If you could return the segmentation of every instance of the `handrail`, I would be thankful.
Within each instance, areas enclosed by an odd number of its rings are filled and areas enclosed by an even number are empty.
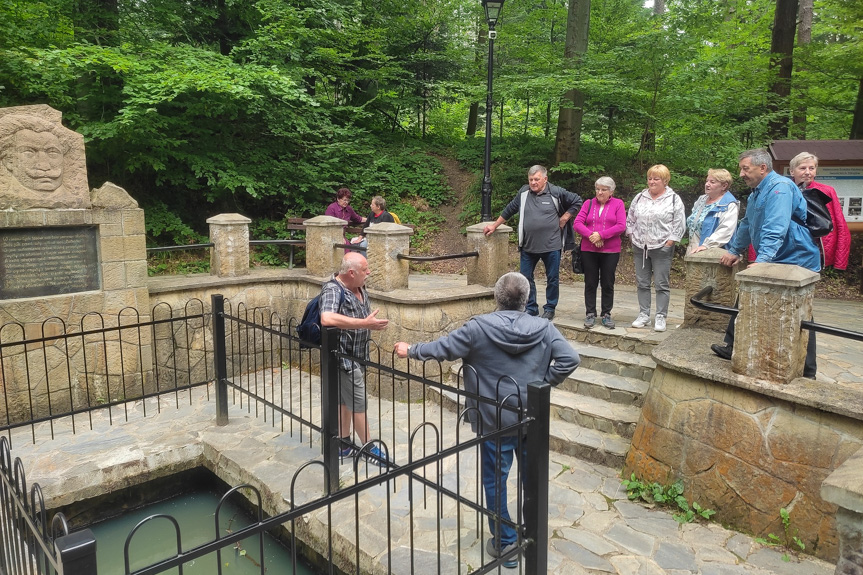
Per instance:
[[[211,242],[210,243],[196,244],[182,245],[176,246],[154,247],[149,247],[145,249],[149,253],[184,250],[191,249],[197,249],[210,248],[215,246],[215,244]]]
[[[251,245],[291,245],[289,246],[298,245],[305,245],[307,241],[296,239],[267,239],[263,240],[250,240],[249,243]]]
[[[801,328],[812,331],[859,341],[863,341],[863,333],[817,323],[810,320],[801,320]]]
[[[333,246],[335,248],[342,248],[349,249],[353,251],[358,251],[365,252],[367,251],[367,247],[360,246],[359,244],[341,243],[334,243]]]
[[[713,286],[706,286],[690,298],[690,303],[699,309],[706,311],[720,313],[732,316],[733,317],[740,313],[738,308],[731,307],[720,304],[702,301],[700,299],[711,294],[713,290]]]
[[[449,254],[437,256],[414,256],[401,253],[397,254],[397,259],[421,262],[426,262],[473,257],[479,257],[479,253],[476,251],[468,252],[457,254]]]

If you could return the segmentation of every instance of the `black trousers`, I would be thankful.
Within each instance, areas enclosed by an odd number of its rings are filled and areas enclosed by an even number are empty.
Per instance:
[[[804,365],[803,376],[814,379],[817,371],[816,346],[816,336],[815,332],[810,330],[805,360]],[[734,342],[735,326],[735,317],[732,317],[727,327],[724,340],[726,345],[733,346]],[[810,321],[814,321],[813,317]]]
[[[610,314],[614,304],[614,286],[616,269],[620,256],[620,252],[606,253],[583,251],[581,253],[585,284],[584,293],[586,314],[596,314],[596,299],[597,285],[601,286],[601,315]]]

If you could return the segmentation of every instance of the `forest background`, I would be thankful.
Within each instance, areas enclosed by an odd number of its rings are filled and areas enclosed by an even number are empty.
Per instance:
[[[235,211],[251,217],[253,238],[286,238],[285,217],[321,214],[339,186],[350,186],[359,212],[373,195],[383,195],[401,219],[419,225],[414,242],[420,244],[444,222],[439,207],[453,199],[439,159],[453,158],[475,174],[483,170],[488,27],[480,0],[1,0],[0,5],[0,107],[44,103],[63,111],[65,125],[85,136],[90,187],[111,181],[125,188],[145,210],[149,246],[200,242],[210,215]],[[708,167],[735,170],[737,153],[779,139],[863,139],[863,3],[849,0],[654,0],[505,0],[494,41],[493,142],[492,149],[493,215],[512,198],[533,163],[550,165],[552,181],[589,197],[595,177],[611,174],[626,201],[645,185],[645,167],[662,162],[672,170],[672,186],[691,202],[700,193]],[[479,222],[479,178],[464,199],[460,226]],[[279,255],[265,251],[259,257],[278,264]],[[734,191],[745,196],[745,186],[737,182]]]

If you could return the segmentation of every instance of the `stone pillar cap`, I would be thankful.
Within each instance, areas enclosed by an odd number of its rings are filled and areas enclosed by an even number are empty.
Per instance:
[[[381,234],[394,235],[410,235],[414,233],[413,229],[402,225],[388,222],[383,222],[374,224],[365,229],[364,234],[367,235]]]
[[[253,221],[249,218],[237,213],[229,213],[227,214],[220,214],[207,219],[205,223],[212,224],[247,224]]]
[[[466,230],[468,232],[477,232],[484,233],[484,228],[491,223],[495,222],[481,222],[467,227]],[[513,231],[513,228],[505,224],[501,224],[494,233],[502,233],[504,232],[509,233]]]
[[[796,265],[772,263],[760,263],[736,274],[737,280],[741,283],[747,282],[792,287],[802,287],[814,283],[820,279],[820,274]]]
[[[348,222],[337,217],[324,215],[320,215],[309,219],[304,220],[303,225],[308,226],[331,226],[338,225],[342,227],[346,226]]]
[[[702,263],[719,263],[719,260],[727,251],[721,248],[709,248],[709,249],[694,253],[689,254],[685,256],[685,261],[692,261]]]

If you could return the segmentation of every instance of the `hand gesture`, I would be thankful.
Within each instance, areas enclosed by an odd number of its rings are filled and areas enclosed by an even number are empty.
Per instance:
[[[375,309],[366,318],[366,328],[372,330],[381,330],[385,329],[388,325],[389,321],[388,319],[379,319],[376,317],[379,312],[379,309]]]

